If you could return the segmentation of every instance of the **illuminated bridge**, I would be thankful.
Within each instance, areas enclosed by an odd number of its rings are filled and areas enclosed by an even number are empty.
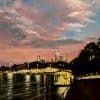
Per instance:
[[[56,97],[57,99],[57,93],[59,94],[62,99],[63,100],[65,96],[65,95],[70,87],[71,82],[72,84],[73,77],[72,72],[69,70],[61,70],[54,68],[49,67],[42,69],[37,69],[39,68],[35,69],[27,70],[11,71],[12,72],[7,71],[3,73],[3,77],[5,77],[6,75],[6,77],[8,81],[7,81],[8,83],[7,84],[3,84],[1,80],[1,84],[0,86],[1,90],[0,91],[5,91],[5,87],[7,86],[8,88],[6,96],[9,99],[7,100],[12,100],[13,97],[15,99],[13,100],[17,100],[19,96],[21,98],[23,99],[20,100],[24,100],[23,98],[28,98],[28,100],[51,100]],[[1,99],[5,98],[5,97],[3,94],[0,98]],[[22,87],[24,87],[25,85],[25,88],[22,89]],[[19,82],[21,81],[23,80],[23,82]],[[18,89],[15,88],[17,87]],[[34,87],[33,89],[31,88]],[[20,92],[17,92],[18,91]]]

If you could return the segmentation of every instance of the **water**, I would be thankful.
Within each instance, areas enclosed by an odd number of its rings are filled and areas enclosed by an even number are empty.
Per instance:
[[[5,73],[6,74],[1,74],[0,77],[0,100],[52,100],[56,97],[57,98],[59,98],[59,100],[63,100],[62,96],[62,92],[63,94],[64,92],[68,87],[52,87],[52,81],[54,84],[53,80],[54,81],[51,76],[53,75],[49,75],[48,78],[46,75],[30,74],[23,74]]]

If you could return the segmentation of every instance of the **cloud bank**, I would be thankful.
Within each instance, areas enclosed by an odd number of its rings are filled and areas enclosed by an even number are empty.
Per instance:
[[[84,43],[86,43],[85,40],[81,39],[83,36],[84,31],[83,30],[92,24],[95,26],[95,22],[94,17],[97,14],[93,12],[96,11],[94,10],[99,11],[98,9],[100,9],[100,4],[99,0],[51,0],[0,0],[0,51],[1,49],[0,55],[1,53],[5,54],[5,51],[2,51],[3,48],[17,48],[18,52],[20,49],[21,48],[26,48],[28,47],[27,51],[30,51],[29,47],[30,48],[34,51],[38,49],[43,49],[44,51],[49,49],[51,50],[57,48],[64,49],[65,47],[74,46],[72,45],[79,46],[80,48],[80,43],[82,48]],[[91,37],[90,34],[86,34],[85,37],[86,38]],[[8,53],[5,55],[1,57],[6,58],[6,55],[10,55]],[[73,32],[74,32],[76,38],[73,38]],[[15,57],[16,55],[12,53],[10,54]],[[70,35],[71,38],[69,38],[67,34],[71,34]],[[7,49],[8,51],[10,50],[13,52],[11,49]],[[10,57],[7,58],[12,59],[12,57],[8,58]],[[91,1],[91,5],[90,3]]]

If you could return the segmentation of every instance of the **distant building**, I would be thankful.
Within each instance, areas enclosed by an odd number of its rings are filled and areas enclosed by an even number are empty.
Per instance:
[[[37,56],[37,61],[41,61],[41,57],[39,56]]]
[[[60,54],[59,53],[56,49],[55,52],[55,61],[56,63],[59,59]]]
[[[56,50],[55,51],[55,62],[60,61],[64,61],[64,57]]]

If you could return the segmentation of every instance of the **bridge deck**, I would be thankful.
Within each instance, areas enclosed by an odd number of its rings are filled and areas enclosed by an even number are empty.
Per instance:
[[[100,78],[100,75],[88,75],[90,76],[85,76],[77,77],[77,80],[88,79],[95,79]]]
[[[67,87],[71,86],[67,84],[63,85],[59,84],[55,85],[57,84],[54,84],[54,87]]]

